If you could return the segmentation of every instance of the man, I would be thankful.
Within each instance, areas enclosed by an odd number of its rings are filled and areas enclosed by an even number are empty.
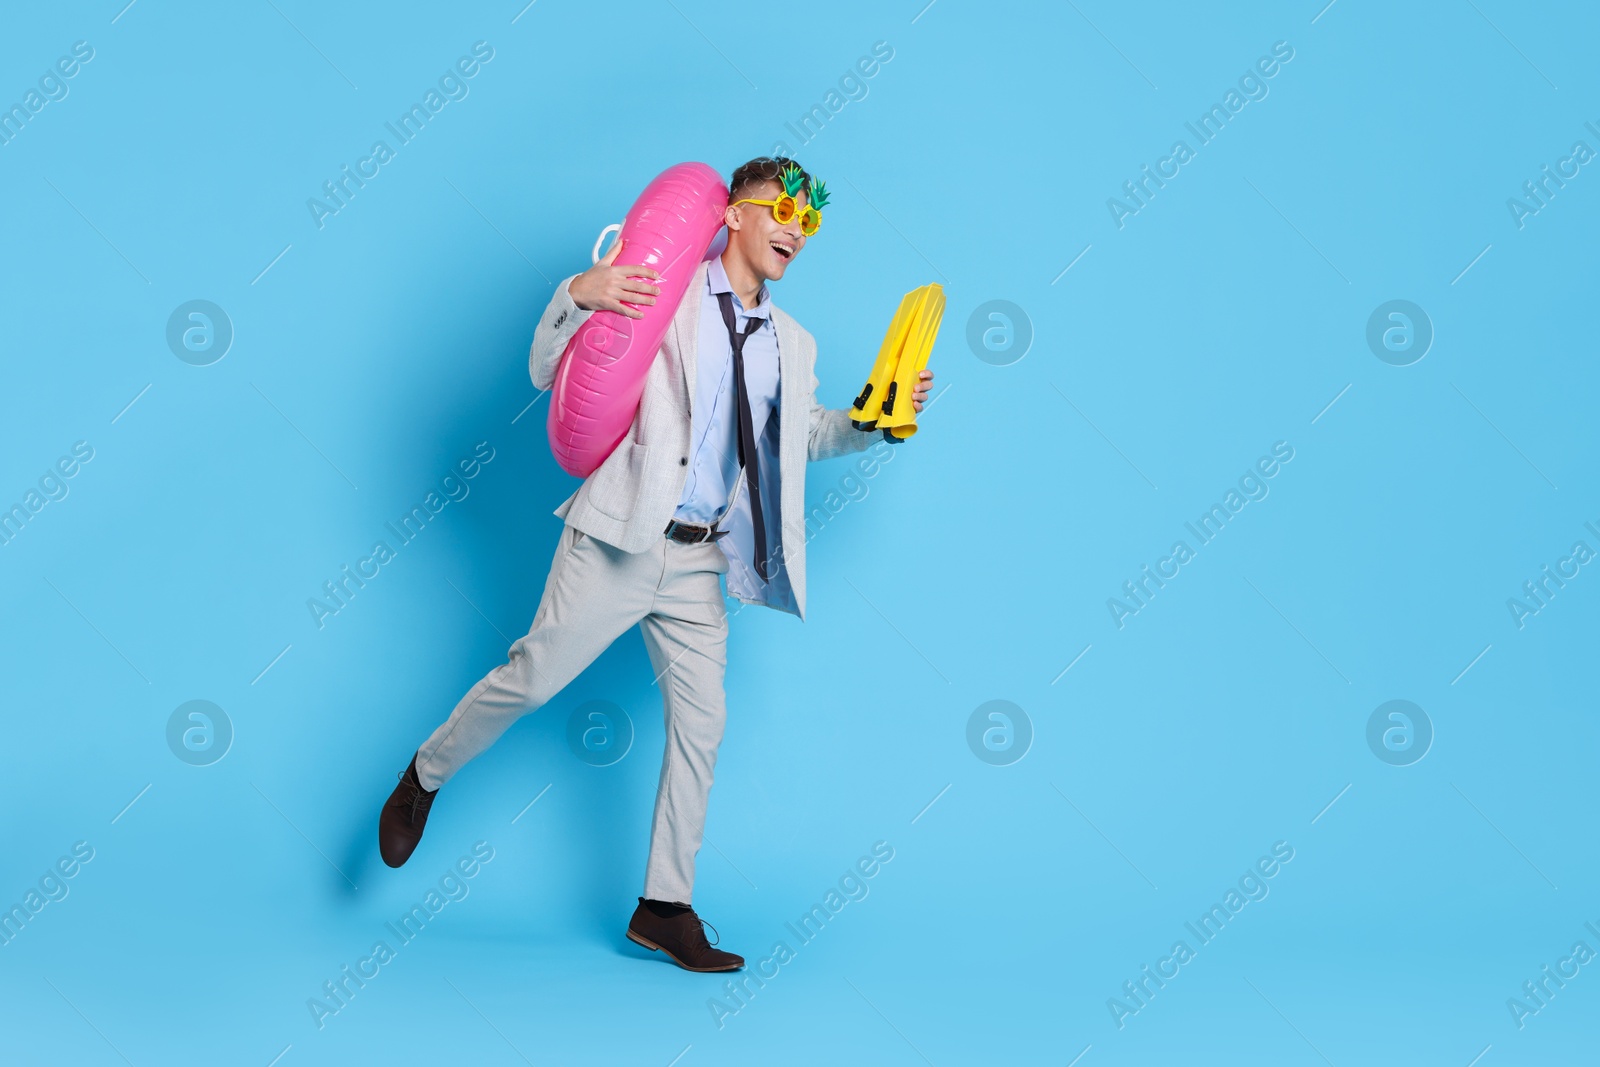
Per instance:
[[[731,596],[805,617],[804,463],[862,450],[878,437],[853,427],[846,411],[825,409],[815,400],[814,338],[773,304],[765,283],[781,279],[821,220],[811,209],[811,178],[788,159],[757,158],[734,171],[726,213],[727,247],[721,256],[700,264],[649,371],[638,413],[624,441],[555,512],[566,521],[531,629],[509,649],[508,660],[479,681],[418,750],[380,814],[379,840],[384,862],[398,868],[417,847],[437,789],[524,715],[550,700],[634,623],[639,625],[663,694],[666,739],[644,886],[626,936],[694,971],[737,970],[744,958],[711,946],[689,901],[717,751],[723,734],[726,622],[721,575]],[[548,390],[569,340],[596,309],[637,317],[660,295],[649,267],[615,265],[617,246],[593,268],[560,282],[537,328],[529,356],[533,384]],[[933,372],[924,370],[912,399],[921,412]]]

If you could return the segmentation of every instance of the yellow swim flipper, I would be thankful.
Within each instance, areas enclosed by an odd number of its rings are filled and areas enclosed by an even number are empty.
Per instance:
[[[903,343],[893,375],[883,396],[875,425],[889,431],[894,437],[903,440],[915,435],[917,414],[912,404],[912,394],[919,382],[919,374],[926,367],[939,330],[946,302],[941,284],[932,283],[909,293],[902,302],[902,309],[910,301],[916,309]]]
[[[890,387],[906,337],[912,327],[920,290],[909,294],[903,298],[885,336],[877,358],[864,388],[848,414],[856,429],[869,430],[876,428],[883,400]]]

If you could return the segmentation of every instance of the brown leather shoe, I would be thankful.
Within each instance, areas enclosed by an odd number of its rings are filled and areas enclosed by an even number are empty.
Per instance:
[[[414,755],[407,769],[399,774],[399,783],[382,808],[378,834],[381,857],[388,866],[398,868],[407,861],[420,841],[433,800],[439,790],[428,791],[421,788],[416,772]]]
[[[661,951],[686,970],[698,972],[716,972],[742,969],[745,962],[742,956],[714,948],[707,942],[702,926],[703,922],[691,908],[671,918],[660,918],[650,911],[640,896],[638,906],[630,921],[626,934],[629,939],[653,951]]]

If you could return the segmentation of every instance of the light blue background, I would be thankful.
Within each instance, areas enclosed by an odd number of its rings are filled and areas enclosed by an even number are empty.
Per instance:
[[[1519,230],[1505,203],[1600,123],[1592,12],[1575,2],[1117,4],[582,4],[345,5],[110,1],[9,10],[0,44],[0,101],[16,101],[78,39],[96,55],[0,154],[3,390],[0,503],[13,504],[79,439],[95,456],[0,554],[7,748],[0,900],[12,904],[77,840],[96,855],[0,954],[0,1061],[37,1064],[668,1063],[1388,1064],[1566,1064],[1594,1047],[1600,979],[1593,963],[1519,1030],[1505,1002],[1600,923],[1600,869],[1594,853],[1595,657],[1600,581],[1588,566],[1520,630],[1505,603],[1600,522],[1593,421],[1596,176],[1589,165]],[[525,355],[554,280],[584,267],[594,237],[664,165],[699,158],[724,171],[783,141],[834,190],[825,226],[774,294],[818,339],[822,402],[847,406],[902,292],[939,280],[949,300],[924,427],[811,540],[809,620],[748,608],[731,621],[728,722],[693,902],[730,948],[756,960],[878,840],[896,850],[869,887],[719,1030],[707,1005],[724,978],[683,973],[621,937],[640,886],[661,743],[659,691],[635,633],[447,786],[411,864],[385,869],[373,845],[378,808],[413,750],[532,619],[560,526],[550,512],[576,484],[552,462]],[[320,630],[305,605],[482,440],[496,451],[470,489]],[[304,204],[481,39],[495,58],[320,231]],[[320,1031],[305,1004],[481,839],[496,858]],[[1106,1005],[1279,840],[1295,859],[1122,1030]],[[1226,129],[1119,230],[1105,204],[1281,40],[1295,55]],[[1279,440],[1295,458],[1121,630],[1105,605]],[[624,707],[638,730],[632,752],[608,769],[581,764],[564,741],[571,710],[592,699]],[[167,717],[192,698],[220,704],[237,732],[226,758],[197,769],[167,749]],[[225,359],[191,367],[166,347],[167,316],[193,298],[226,308],[237,334]],[[1366,347],[1367,316],[1393,298],[1424,307],[1436,336],[1420,363],[1391,367]],[[1366,746],[1367,717],[1391,698],[1417,702],[1437,733],[1420,763],[1391,767]],[[991,767],[967,748],[967,717],[993,698],[1024,708],[1035,736],[1021,762]],[[997,298],[1025,308],[1035,339],[1022,360],[996,367],[967,346],[968,317]],[[785,131],[880,40],[894,55],[807,145]],[[807,500],[821,505],[853,468],[842,460],[811,468]]]

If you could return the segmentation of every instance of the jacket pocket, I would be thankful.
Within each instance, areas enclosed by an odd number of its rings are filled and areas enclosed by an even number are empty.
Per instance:
[[[591,506],[610,517],[622,521],[630,519],[641,488],[649,447],[626,439],[592,477],[588,489],[588,501]]]

